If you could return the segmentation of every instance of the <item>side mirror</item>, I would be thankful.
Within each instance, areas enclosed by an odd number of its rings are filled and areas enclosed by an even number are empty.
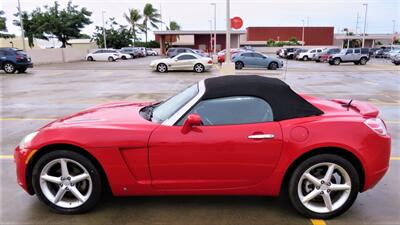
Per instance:
[[[185,121],[182,128],[182,132],[184,133],[188,133],[194,127],[203,125],[202,124],[202,123],[200,115],[196,114],[190,114]]]

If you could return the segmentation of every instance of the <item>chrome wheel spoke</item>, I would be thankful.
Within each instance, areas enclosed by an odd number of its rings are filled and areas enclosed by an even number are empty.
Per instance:
[[[350,190],[351,188],[351,186],[347,184],[332,184],[330,188],[333,191],[343,191]]]
[[[54,197],[53,202],[54,203],[58,203],[63,197],[67,191],[65,186],[61,187],[60,187],[58,191]]]
[[[323,180],[327,183],[331,181],[332,176],[335,169],[335,164],[330,164],[326,173]]]
[[[329,212],[331,212],[333,207],[332,208],[332,203],[331,198],[329,193],[325,192],[322,195],[325,205]]]
[[[61,184],[62,182],[60,177],[51,176],[47,174],[43,175],[40,178],[45,181],[57,184]]]
[[[69,173],[67,165],[67,161],[64,159],[60,159],[61,169],[62,177],[66,178],[67,177],[69,176]]]
[[[320,193],[321,192],[315,189],[312,191],[303,198],[300,200],[304,203],[306,203],[318,196]]]
[[[69,188],[69,190],[80,202],[84,202],[88,199],[86,197],[82,195],[80,191],[75,187],[77,186],[73,186]]]
[[[303,174],[303,177],[310,181],[311,182],[315,185],[318,185],[316,186],[320,185],[320,180],[314,176],[307,172],[308,173]]]
[[[74,175],[71,179],[71,183],[73,184],[77,184],[76,183],[80,182],[89,178],[89,174],[85,173],[82,173],[82,174],[75,176]]]

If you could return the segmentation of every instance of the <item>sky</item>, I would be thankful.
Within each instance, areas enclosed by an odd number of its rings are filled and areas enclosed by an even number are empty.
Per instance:
[[[363,33],[365,10],[363,3],[368,3],[367,20],[367,33],[392,33],[395,23],[395,31],[400,33],[400,0],[285,0],[231,0],[231,17],[238,16],[242,18],[244,22],[243,29],[250,26],[302,26],[302,20],[310,26],[334,26],[336,33],[341,32],[345,27],[355,31],[357,23],[357,13],[359,14],[358,23],[358,32]],[[86,8],[93,13],[91,17],[93,23],[83,28],[83,32],[92,36],[95,26],[102,26],[102,11],[105,10],[105,18],[114,17],[119,24],[128,25],[122,14],[132,7],[141,11],[146,3],[152,3],[154,7],[161,10],[162,20],[167,23],[172,20],[178,22],[183,30],[201,30],[210,29],[210,20],[214,21],[214,10],[210,3],[215,2],[217,6],[217,29],[224,29],[226,25],[226,0],[150,0],[146,1],[138,0],[111,0],[107,1],[93,0],[73,0],[74,4]],[[17,10],[17,0],[0,0],[0,9],[4,10],[7,20],[7,26],[10,33],[19,34],[20,29],[12,24],[12,20],[16,19],[13,15]],[[46,5],[52,5],[54,0],[20,0],[22,10],[27,11]],[[59,0],[60,6],[65,6],[69,0]],[[165,24],[161,29],[165,30]]]

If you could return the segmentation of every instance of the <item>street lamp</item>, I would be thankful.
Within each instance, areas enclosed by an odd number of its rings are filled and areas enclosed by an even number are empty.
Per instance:
[[[367,13],[368,5],[369,4],[365,3],[362,5],[365,6],[365,10],[364,25],[364,29],[362,42],[362,46],[364,49],[365,43],[366,30],[367,22]]]
[[[102,12],[102,16],[103,30],[103,34],[104,48],[107,49],[106,38],[105,24],[104,19],[104,15],[106,11],[103,10]]]
[[[216,3],[211,3],[210,5],[214,6],[214,38],[213,51],[213,55],[216,56],[216,41],[217,37],[216,28]]]
[[[21,29],[21,36],[22,40],[23,50],[26,50],[25,42],[25,38],[23,25],[22,16],[22,12],[20,2],[20,0],[18,0],[18,7],[19,17]]]
[[[304,18],[302,21],[302,46],[304,46],[304,41],[305,27]]]
[[[231,56],[230,52],[231,48],[231,27],[230,8],[230,0],[226,0],[226,46],[225,51],[226,49],[225,56],[225,62],[222,64],[221,69],[221,74],[224,75],[231,75],[235,74],[235,64],[231,62]]]

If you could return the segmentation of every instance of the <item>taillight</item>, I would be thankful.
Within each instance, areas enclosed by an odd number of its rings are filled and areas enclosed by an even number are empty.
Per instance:
[[[212,64],[213,63],[211,59],[210,61],[209,59],[208,64]]]
[[[385,125],[383,121],[379,118],[370,118],[363,122],[368,126],[368,127],[376,133],[382,136],[388,135],[387,134],[387,130]]]
[[[23,60],[23,57],[22,56],[17,54],[16,57],[17,62],[18,61]]]

